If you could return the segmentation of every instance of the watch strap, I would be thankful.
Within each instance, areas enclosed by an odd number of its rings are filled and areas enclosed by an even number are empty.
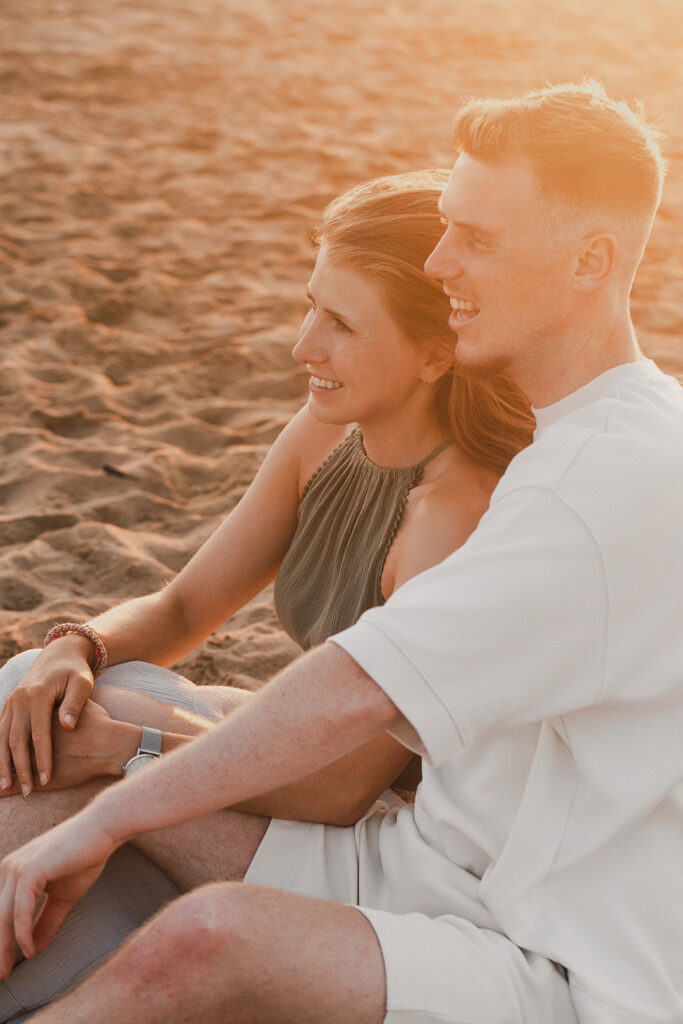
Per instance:
[[[143,726],[141,738],[137,754],[149,754],[157,757],[161,756],[163,735],[161,731],[157,729]]]

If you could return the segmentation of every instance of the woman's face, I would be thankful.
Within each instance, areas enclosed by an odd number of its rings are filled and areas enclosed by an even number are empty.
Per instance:
[[[292,356],[309,370],[309,408],[316,418],[328,423],[358,423],[362,426],[388,422],[403,411],[427,385],[421,377],[427,361],[423,348],[406,338],[388,310],[381,288],[369,278],[354,270],[332,261],[323,245],[319,251],[308,289],[311,307],[303,322]]]

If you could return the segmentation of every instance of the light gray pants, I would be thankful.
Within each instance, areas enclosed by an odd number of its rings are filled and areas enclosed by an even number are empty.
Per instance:
[[[7,982],[0,982],[0,1024],[17,1024],[30,1018],[41,1007],[66,992],[118,948],[128,936],[168,902],[179,895],[177,888],[165,874],[132,846],[126,845],[116,852],[93,887],[69,914],[52,944],[38,957],[18,963]],[[229,699],[223,687],[197,687],[182,677],[166,669],[140,662],[132,662],[106,669],[97,680],[97,687],[115,685],[136,691],[215,721],[220,720],[229,707]],[[0,709],[22,678],[39,652],[27,651],[11,659],[0,671]]]

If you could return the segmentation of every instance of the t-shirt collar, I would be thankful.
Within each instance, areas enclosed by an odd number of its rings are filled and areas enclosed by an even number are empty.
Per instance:
[[[616,394],[619,384],[626,379],[636,378],[651,370],[654,365],[651,359],[641,359],[635,362],[619,365],[611,368],[578,389],[553,404],[541,408],[531,407],[537,423],[536,432],[547,427],[561,418],[601,398]]]

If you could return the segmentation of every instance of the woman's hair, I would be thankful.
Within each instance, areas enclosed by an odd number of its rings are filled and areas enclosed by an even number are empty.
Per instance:
[[[437,203],[451,173],[440,169],[429,169],[372,180],[350,190],[328,205],[312,236],[317,247],[324,244],[332,261],[348,266],[380,284],[391,313],[406,338],[418,344],[442,338],[455,348],[455,337],[448,325],[450,303],[438,282],[424,274],[424,263],[444,232]],[[437,412],[442,423],[449,429],[462,451],[500,476],[514,455],[530,443],[535,423],[528,401],[508,377],[498,376],[482,379],[465,377],[457,369],[443,376],[436,389]]]

